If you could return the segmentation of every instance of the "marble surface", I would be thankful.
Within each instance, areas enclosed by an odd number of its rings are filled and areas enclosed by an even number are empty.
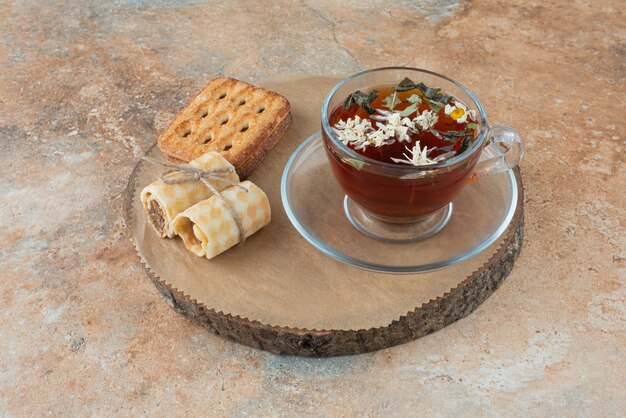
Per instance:
[[[24,1],[0,1],[0,160],[4,168],[0,177],[0,417],[53,415],[368,416],[446,415],[623,416],[626,410],[626,269],[624,123],[626,31],[622,1],[464,1],[450,0],[394,1],[313,1],[233,2],[117,0],[111,1]],[[494,123],[507,123],[521,131],[528,151],[522,165],[526,191],[526,244],[513,272],[500,289],[472,315],[432,335],[398,347],[355,357],[320,359],[281,357],[234,344],[212,335],[172,311],[145,277],[128,237],[121,213],[121,196],[132,167],[171,118],[208,79],[221,74],[253,81],[290,73],[340,73],[387,65],[408,65],[432,69],[458,79],[480,96]]]

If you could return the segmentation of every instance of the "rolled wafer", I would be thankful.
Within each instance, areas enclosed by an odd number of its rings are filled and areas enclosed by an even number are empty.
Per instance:
[[[196,179],[180,183],[168,184],[159,179],[144,188],[141,193],[141,200],[148,219],[160,237],[174,237],[175,233],[172,227],[173,219],[180,213],[197,203],[208,198],[213,194],[206,185]],[[232,173],[227,176],[226,180],[216,179],[209,179],[211,183],[219,192],[239,182],[239,178],[232,165],[223,156],[216,152],[209,152],[189,162],[190,166],[208,171],[219,169],[232,169]],[[167,176],[176,176],[175,172]]]
[[[178,215],[175,219],[173,225],[174,231],[182,238],[186,248],[199,256],[206,256],[209,260],[240,242],[240,233],[237,221],[228,205],[235,211],[240,221],[245,236],[249,237],[270,222],[271,214],[269,202],[265,193],[258,187],[249,181],[245,181],[236,186],[231,187],[221,192],[221,197],[213,196],[194,205]]]

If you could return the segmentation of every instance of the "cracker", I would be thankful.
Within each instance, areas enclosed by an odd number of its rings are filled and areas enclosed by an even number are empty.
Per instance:
[[[218,152],[234,165],[241,179],[247,178],[283,135],[291,122],[290,105],[286,98],[274,92],[254,86],[242,81],[230,78],[216,78],[209,82],[174,119],[170,125],[158,139],[158,146],[169,161],[188,162],[207,152],[214,151]]]

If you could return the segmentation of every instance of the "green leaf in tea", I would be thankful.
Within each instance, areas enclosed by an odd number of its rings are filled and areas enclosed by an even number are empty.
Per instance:
[[[441,88],[435,88],[426,86],[422,81],[416,85],[416,88],[419,88],[427,99],[444,104],[449,102],[453,97],[449,95],[445,95],[441,93]]]
[[[444,140],[451,142],[455,142],[460,138],[466,137],[468,134],[466,130],[462,131],[453,131],[439,132],[442,136]]]
[[[409,106],[399,113],[401,117],[407,117],[418,110],[417,109],[418,104],[416,103]]]
[[[398,92],[408,91],[417,88],[417,86],[413,81],[408,78],[404,78],[394,89]]]
[[[351,94],[347,97],[343,103],[343,108],[348,109],[355,103],[361,107],[365,110],[370,114],[374,113],[374,109],[369,105],[375,100],[378,95],[378,91],[373,89],[370,93],[365,93],[361,91],[357,91]]]
[[[430,109],[435,112],[438,112],[444,107],[444,103],[438,102],[433,100],[427,99]]]
[[[342,161],[352,166],[358,170],[361,170],[363,167],[365,163],[362,161],[351,158],[342,158]]]
[[[460,146],[455,155],[459,155],[466,151],[473,142],[472,138],[468,137],[465,137],[462,141]]]
[[[422,82],[416,84],[408,78],[404,78],[394,89],[399,92],[418,89],[426,99],[431,110],[438,112],[452,99],[452,96],[443,94],[441,92],[441,88],[437,88],[429,87]],[[413,103],[418,103],[417,100],[423,101],[419,94],[414,94],[406,101]],[[410,99],[415,100],[414,102],[409,100]]]
[[[478,129],[479,125],[476,123],[467,123],[467,128],[473,130]]]
[[[437,147],[437,150],[445,152],[449,152],[453,150],[455,144],[450,144],[450,145],[443,147]]]
[[[395,90],[393,93],[386,97],[383,101],[383,106],[387,107],[390,111],[394,109],[396,105],[400,103],[400,99],[397,97],[397,93]]]
[[[422,103],[422,99],[418,94],[414,94],[412,95],[406,99],[406,101],[413,104],[417,104]]]

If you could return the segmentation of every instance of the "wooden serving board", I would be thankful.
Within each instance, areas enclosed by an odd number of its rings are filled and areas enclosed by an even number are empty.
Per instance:
[[[160,239],[147,223],[139,199],[140,190],[159,176],[159,167],[140,161],[130,177],[124,200],[125,220],[147,275],[173,308],[210,330],[230,340],[275,353],[308,356],[335,356],[367,352],[406,342],[431,333],[469,314],[494,292],[510,272],[521,248],[523,237],[523,191],[518,169],[515,174],[519,193],[514,217],[504,234],[492,245],[476,257],[449,268],[428,273],[408,275],[394,275],[369,272],[345,265],[324,256],[303,239],[292,226],[283,210],[280,195],[280,179],[286,162],[297,146],[320,127],[320,110],[324,96],[341,78],[302,75],[264,81],[257,84],[284,94],[292,104],[293,123],[286,135],[250,178],[267,193],[272,209],[272,222],[246,241],[244,245],[233,248],[211,260],[197,257],[186,250],[180,239]],[[160,158],[160,151],[155,146],[147,153],[154,158]]]

